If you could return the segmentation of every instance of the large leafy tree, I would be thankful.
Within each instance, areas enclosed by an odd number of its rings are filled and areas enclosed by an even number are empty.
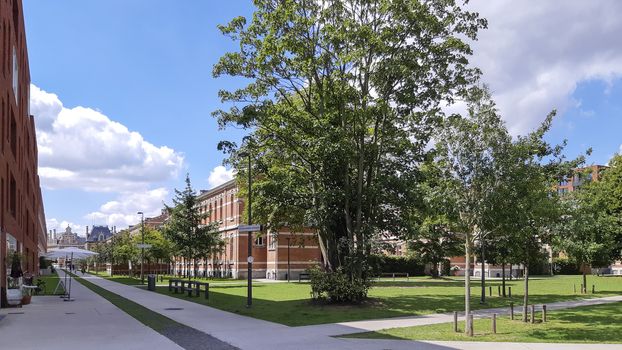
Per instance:
[[[558,227],[554,242],[556,249],[562,251],[572,260],[580,266],[591,267],[605,267],[620,257],[621,252],[618,219],[608,209],[610,202],[604,199],[609,196],[603,196],[605,188],[609,183],[594,182],[584,185],[562,197],[564,213]],[[587,291],[587,281],[586,272],[583,268],[583,293]],[[574,176],[582,176],[584,173],[579,172]]]
[[[396,0],[287,0],[256,0],[252,21],[239,16],[219,29],[241,45],[239,50],[224,55],[214,67],[214,76],[228,75],[245,78],[248,84],[239,90],[219,92],[223,102],[233,103],[233,108],[214,112],[221,126],[233,125],[251,130],[250,138],[240,147],[224,141],[220,146],[233,153],[230,160],[237,168],[241,178],[247,176],[238,151],[254,154],[254,212],[261,222],[271,226],[290,225],[311,225],[316,228],[326,269],[333,270],[345,265],[355,267],[350,276],[362,276],[361,264],[351,263],[351,259],[364,259],[370,249],[371,238],[382,232],[390,232],[397,236],[409,233],[417,201],[418,164],[422,161],[431,134],[442,118],[441,103],[451,101],[476,79],[478,72],[467,64],[471,50],[465,39],[475,39],[478,30],[487,24],[477,14],[464,11],[454,0],[430,1]]]
[[[195,191],[193,190],[189,176],[188,174],[185,181],[186,185],[182,191],[175,189],[175,195],[172,206],[166,206],[170,216],[163,229],[164,235],[174,244],[174,250],[180,254],[184,259],[186,267],[186,275],[190,278],[189,263],[194,262],[195,270],[198,265],[198,259],[203,258],[207,252],[211,253],[215,251],[216,247],[222,246],[220,235],[215,222],[207,225],[202,224],[201,221],[207,218],[207,214],[201,213],[197,204]],[[196,277],[196,269],[194,274]]]
[[[173,245],[171,241],[166,238],[162,232],[153,228],[145,227],[144,238],[144,243],[151,245],[152,246],[144,251],[144,259],[150,265],[152,263],[169,263],[173,255]],[[136,245],[143,242],[142,232],[140,232],[132,238],[132,244]]]

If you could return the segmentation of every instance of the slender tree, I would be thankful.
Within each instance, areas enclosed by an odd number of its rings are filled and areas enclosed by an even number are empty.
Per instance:
[[[465,331],[469,331],[470,295],[471,258],[473,254],[473,245],[476,238],[484,235],[488,229],[486,215],[495,205],[494,200],[498,198],[495,194],[496,189],[502,182],[497,179],[502,172],[500,159],[505,159],[511,139],[486,88],[473,90],[468,102],[468,113],[464,117],[456,116],[449,119],[438,137],[437,148],[438,152],[437,161],[442,172],[441,176],[444,182],[442,188],[444,197],[448,198],[448,211],[455,220],[457,229],[464,234],[465,270],[465,312],[467,316],[467,326]]]
[[[186,275],[190,278],[189,266],[192,261],[196,270],[194,272],[195,278],[197,273],[198,259],[204,256],[206,252],[213,252],[215,247],[221,246],[220,235],[215,224],[204,225],[201,221],[207,218],[207,214],[202,214],[196,201],[196,196],[195,192],[192,188],[189,174],[186,177],[186,185],[183,191],[175,190],[175,196],[173,199],[173,206],[166,207],[170,215],[169,220],[165,225],[163,229],[164,235],[169,238],[183,258],[186,269]]]

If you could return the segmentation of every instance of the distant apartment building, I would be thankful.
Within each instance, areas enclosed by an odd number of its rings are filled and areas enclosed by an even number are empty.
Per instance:
[[[238,188],[234,179],[210,190],[203,191],[196,197],[200,212],[209,215],[203,224],[216,222],[222,239],[225,243],[224,248],[220,254],[212,259],[200,261],[197,269],[201,275],[220,276],[228,276],[234,278],[247,278],[248,238],[248,233],[238,231],[239,226],[245,224],[242,217],[245,201],[238,197]],[[290,278],[297,279],[300,273],[322,260],[316,233],[310,229],[293,232],[287,228],[272,232],[256,232],[252,234],[253,278],[286,279],[289,266]],[[184,269],[183,262],[177,258],[174,267],[174,272],[183,273]]]
[[[29,110],[29,99],[30,77],[22,4],[20,0],[4,1],[0,2],[0,219],[0,238],[4,243],[0,245],[0,261],[4,262],[14,250],[22,255],[22,270],[34,274],[38,274],[38,254],[47,250],[45,217],[38,174],[38,154],[35,130],[35,121]],[[0,285],[2,300],[4,304],[10,266],[0,270]]]
[[[589,182],[594,181],[599,181],[601,176],[602,171],[608,167],[601,165],[593,165],[591,166],[577,169],[572,177],[560,180],[556,187],[558,194],[562,195],[566,193],[571,192],[577,189],[582,185]]]

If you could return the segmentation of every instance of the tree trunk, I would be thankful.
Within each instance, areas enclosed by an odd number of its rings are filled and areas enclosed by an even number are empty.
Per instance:
[[[505,297],[506,297],[506,292],[505,269],[505,263],[502,263],[502,296]]]
[[[486,302],[485,273],[485,245],[484,241],[483,236],[479,236],[481,237],[481,291],[481,298],[480,303],[483,304]]]
[[[528,283],[529,273],[528,266],[529,265],[525,264],[524,269],[524,297],[523,304],[524,302],[523,309],[523,322],[527,322],[528,320]]]
[[[468,333],[470,328],[470,295],[470,257],[471,253],[470,248],[470,234],[466,233],[465,250],[465,321],[465,333],[469,334]]]

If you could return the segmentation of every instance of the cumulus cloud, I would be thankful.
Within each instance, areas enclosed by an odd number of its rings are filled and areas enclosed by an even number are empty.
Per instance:
[[[210,173],[208,178],[208,182],[211,189],[233,179],[235,173],[234,169],[227,169],[223,166],[216,166]]]
[[[478,41],[473,43],[474,55],[472,62],[483,70],[483,79],[491,88],[500,110],[513,134],[524,133],[539,124],[550,110],[556,108],[561,112],[577,106],[579,101],[573,101],[572,95],[579,83],[591,80],[601,80],[610,85],[622,75],[622,22],[618,19],[622,10],[622,2],[613,0],[597,1],[565,0],[520,2],[507,0],[494,1],[476,0],[467,6],[489,20],[489,29],[482,31]]]
[[[146,217],[150,217],[160,215],[163,204],[169,193],[164,187],[151,190],[128,193],[123,193],[115,200],[107,202],[100,206],[99,210],[85,215],[84,219],[92,222],[96,224],[105,224],[111,227],[115,226],[120,230],[139,223],[141,216],[136,213],[142,211]]]
[[[101,112],[90,108],[78,106],[71,108],[64,107],[58,96],[31,85],[30,113],[36,117],[37,137],[39,153],[39,173],[43,186],[49,189],[67,188],[80,189],[87,191],[109,192],[128,190],[138,187],[144,188],[150,183],[175,178],[183,163],[183,155],[166,146],[156,146],[147,141],[137,132],[131,131],[123,125],[112,120]]]

